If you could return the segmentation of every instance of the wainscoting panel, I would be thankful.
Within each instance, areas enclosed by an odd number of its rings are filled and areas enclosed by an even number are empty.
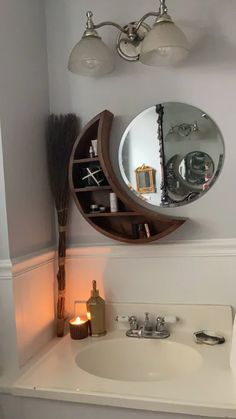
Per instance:
[[[221,304],[232,305],[236,310],[236,240],[206,240],[208,241],[161,244],[157,244],[145,246],[129,246],[121,245],[109,247],[72,248],[67,251],[67,305],[69,312],[73,314],[73,305],[75,300],[87,300],[90,294],[92,280],[96,279],[102,296],[109,302],[128,302],[198,304]]]
[[[19,366],[23,365],[47,343],[50,341],[55,334],[54,311],[54,301],[55,273],[54,269],[55,252],[53,251],[31,257],[30,255],[23,260],[12,261],[12,283],[14,299],[14,309],[16,326],[17,348]]]

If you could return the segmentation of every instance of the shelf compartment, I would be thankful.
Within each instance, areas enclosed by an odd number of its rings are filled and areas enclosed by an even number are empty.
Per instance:
[[[112,191],[111,187],[103,186],[99,187],[92,187],[88,189],[83,188],[82,190],[78,191],[76,190],[75,194],[85,217],[93,216],[106,216],[112,214],[109,212],[110,206],[110,197],[109,192]],[[101,213],[90,213],[90,205],[95,204],[99,206],[104,206],[107,210],[107,212]],[[119,199],[118,201],[119,213],[131,213],[130,208],[126,207]],[[116,214],[118,213],[113,213]]]
[[[124,242],[129,243],[135,243],[140,244],[151,241],[156,238],[160,238],[165,235],[165,231],[172,227],[167,223],[158,223],[158,225],[154,222],[151,221],[142,215],[135,213],[134,214],[131,219],[129,216],[117,217],[90,217],[86,214],[91,223],[100,229],[107,232],[109,237],[113,238],[115,237]],[[149,227],[150,237],[138,238],[133,237],[133,224],[138,224],[141,223],[147,223]]]
[[[72,176],[74,188],[74,192],[83,192],[97,190],[102,190],[105,186],[111,188],[102,169],[100,162],[97,160],[95,161],[90,161],[89,163],[83,162],[80,164],[73,164],[72,169]],[[91,176],[86,168],[89,168],[94,177],[100,182],[100,186],[96,184],[94,180],[90,178],[91,181],[89,186],[87,181],[82,179],[86,176]]]

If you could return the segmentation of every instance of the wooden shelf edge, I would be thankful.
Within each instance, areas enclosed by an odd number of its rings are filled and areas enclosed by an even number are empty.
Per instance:
[[[73,160],[73,164],[79,164],[86,163],[95,162],[99,162],[99,158],[97,157],[91,157],[93,158],[89,158],[75,159]]]
[[[99,212],[95,213],[84,213],[85,217],[91,218],[106,217],[129,217],[142,216],[142,214],[134,212],[113,212],[115,213],[109,212]]]
[[[89,187],[77,188],[73,189],[74,192],[88,192],[97,191],[112,190],[111,186],[109,185],[105,185],[103,186],[93,186]]]

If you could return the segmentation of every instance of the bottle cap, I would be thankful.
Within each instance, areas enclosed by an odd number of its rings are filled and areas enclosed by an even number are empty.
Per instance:
[[[94,279],[92,282],[93,289],[91,291],[91,297],[98,297],[99,295],[99,290],[97,290],[96,286],[96,282]]]

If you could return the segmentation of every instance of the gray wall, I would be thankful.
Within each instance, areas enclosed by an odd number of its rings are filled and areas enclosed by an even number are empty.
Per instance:
[[[5,184],[4,180],[3,163],[2,148],[1,129],[1,125],[0,128],[0,260],[3,259],[9,259],[9,245],[8,238],[7,217],[6,209],[5,192]]]
[[[18,257],[50,246],[54,240],[54,228],[51,198],[49,191],[47,175],[45,149],[45,121],[49,111],[48,98],[48,83],[44,0],[0,0],[0,39],[1,61],[0,84],[0,115],[2,131],[3,160],[4,164],[10,252],[11,257]]]
[[[236,63],[236,28],[235,24],[236,2],[225,0],[223,9],[221,0],[173,0],[168,2],[170,14],[185,31],[193,46],[191,54],[182,67],[174,69],[150,68],[139,63],[131,64],[124,62],[116,55],[116,71],[106,77],[96,80],[80,77],[67,72],[67,60],[72,47],[81,37],[85,23],[85,13],[88,8],[93,10],[97,22],[109,19],[122,23],[138,18],[149,10],[155,9],[158,2],[149,0],[144,2],[140,1],[112,0],[108,2],[104,0],[91,0],[88,5],[87,0],[46,0],[47,19],[50,98],[51,110],[57,112],[73,111],[79,114],[83,124],[99,112],[106,108],[112,111],[116,117],[113,128],[112,139],[114,153],[117,152],[119,140],[125,128],[132,118],[144,109],[160,101],[179,101],[194,105],[206,111],[217,123],[224,136],[226,148],[226,160],[221,176],[209,193],[198,201],[182,208],[165,210],[169,214],[189,217],[189,221],[179,230],[164,240],[207,239],[236,237],[235,213],[236,207],[236,198],[234,192],[234,179],[236,146],[235,141],[235,115],[236,85],[235,69]],[[70,232],[70,243],[109,243],[108,239],[97,233],[83,220],[73,204]],[[114,48],[117,30],[110,28],[104,28],[99,31],[106,43]]]

